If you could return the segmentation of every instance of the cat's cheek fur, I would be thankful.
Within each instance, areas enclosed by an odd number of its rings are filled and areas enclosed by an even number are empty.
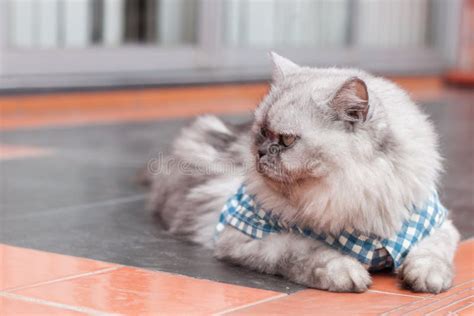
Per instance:
[[[308,151],[304,149],[310,147],[302,140],[296,140],[303,144],[297,144],[293,147],[289,149],[281,155],[281,163],[289,179],[295,180],[306,180],[309,178],[322,178],[328,174],[331,166],[331,164],[327,163],[325,158],[319,151]]]
[[[353,258],[342,254],[337,251],[318,241],[287,233],[276,234],[268,236],[263,239],[253,239],[228,226],[220,235],[215,246],[215,256],[219,259],[227,261],[250,268],[263,273],[282,275],[292,281],[309,287],[336,292],[363,292],[367,290],[371,283],[370,275],[363,265]]]
[[[453,260],[456,248],[460,237],[458,232],[450,220],[448,220],[431,235],[425,238],[410,251],[401,268],[399,274],[404,286],[418,292],[423,292],[438,293],[445,291],[451,287],[454,274],[453,265]]]

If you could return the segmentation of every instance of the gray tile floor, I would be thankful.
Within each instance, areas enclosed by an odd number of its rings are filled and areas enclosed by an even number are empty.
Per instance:
[[[166,234],[144,209],[146,191],[136,183],[135,174],[149,158],[166,149],[172,139],[187,120],[164,120],[151,123],[135,123],[27,130],[4,132],[0,135],[0,143],[47,147],[56,152],[53,156],[21,159],[1,162],[0,241],[8,244],[158,270],[236,284],[285,292],[291,292],[302,288],[277,277],[258,274],[215,260],[209,250],[179,241]],[[474,103],[469,99],[455,104],[438,103],[426,106],[441,135],[442,150],[446,158],[446,172],[443,178],[441,192],[442,200],[452,211],[452,216],[464,239],[474,236]],[[233,121],[248,120],[248,116],[224,118]]]

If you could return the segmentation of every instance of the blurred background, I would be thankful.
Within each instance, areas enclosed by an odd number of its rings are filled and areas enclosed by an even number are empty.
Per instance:
[[[467,1],[459,0],[1,0],[0,5],[0,89],[117,86],[260,80],[269,77],[269,63],[267,52],[272,49],[302,64],[320,66],[354,66],[384,74],[401,75],[440,74],[453,67],[473,67],[472,49],[473,24],[464,26],[464,35],[461,26],[462,19],[467,24],[469,19]],[[462,36],[470,39],[470,47],[461,49]]]
[[[75,263],[58,261],[51,253],[35,252],[36,256],[23,255],[26,248],[68,255],[286,293],[301,291],[303,287],[273,276],[256,273],[215,260],[211,250],[182,242],[167,234],[145,209],[149,189],[140,184],[139,174],[146,166],[168,152],[173,139],[197,115],[212,113],[227,121],[237,123],[251,120],[253,111],[268,90],[271,69],[268,52],[272,50],[302,65],[358,67],[389,78],[408,92],[412,98],[430,117],[438,131],[445,170],[438,190],[464,240],[456,266],[459,272],[454,284],[465,284],[473,280],[474,210],[474,0],[0,0],[0,291],[2,279],[21,287],[43,281],[43,275],[62,272],[62,277],[71,275]],[[198,311],[204,306],[236,299],[208,293],[208,284],[194,292],[186,282],[149,281],[126,270],[117,277],[91,278],[92,282],[55,291],[47,286],[37,287],[44,299],[114,314],[166,314],[168,302],[176,303],[174,298],[197,298],[198,305],[180,306]],[[377,313],[403,303],[399,299],[414,299],[413,293],[399,289],[394,276],[389,276],[379,290],[396,292],[394,306],[373,296],[343,296],[340,301],[326,300],[341,294],[314,295],[288,309],[291,313],[306,305],[308,313],[318,312],[320,303],[343,308],[341,301],[347,302],[348,314]],[[17,315],[25,312],[2,312],[4,297],[0,297],[0,315]],[[240,288],[237,292],[247,299],[257,299]],[[452,311],[460,306],[449,301]],[[39,301],[25,296],[29,303]],[[28,314],[39,315],[27,307]],[[184,309],[171,309],[175,314]]]

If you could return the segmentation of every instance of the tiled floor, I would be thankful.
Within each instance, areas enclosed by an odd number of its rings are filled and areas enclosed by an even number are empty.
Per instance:
[[[166,150],[174,135],[195,113],[214,112],[231,121],[247,120],[251,109],[266,90],[266,85],[228,86],[66,94],[34,96],[16,96],[0,97],[0,180],[1,190],[0,263],[0,314],[93,314],[200,314],[225,313],[320,314],[335,313],[368,314],[446,313],[474,314],[474,240],[465,241],[458,252],[455,286],[451,291],[437,296],[417,294],[401,289],[395,277],[389,274],[377,275],[369,292],[364,294],[335,294],[307,289],[277,277],[259,274],[214,260],[209,250],[181,242],[164,233],[144,210],[145,190],[137,184],[136,173],[147,160]],[[399,80],[400,84],[409,90],[431,116],[439,131],[447,169],[443,179],[442,200],[452,210],[452,216],[465,240],[474,236],[474,142],[474,91],[445,91],[437,79],[420,80]]]
[[[0,311],[2,315],[16,315],[23,313],[32,315],[73,314],[107,315],[112,314],[146,315],[159,314],[236,314],[243,315],[266,314],[318,314],[322,315],[333,314],[356,314],[419,315],[431,313],[438,315],[453,314],[469,314],[474,312],[474,277],[473,264],[474,240],[470,240],[463,243],[458,252],[456,259],[457,277],[453,288],[449,291],[438,295],[418,294],[399,289],[393,276],[374,276],[374,285],[368,292],[361,294],[338,294],[315,290],[302,290],[291,294],[234,285],[161,272],[152,271],[61,255],[2,245],[2,271],[6,279],[1,283],[0,296]]]

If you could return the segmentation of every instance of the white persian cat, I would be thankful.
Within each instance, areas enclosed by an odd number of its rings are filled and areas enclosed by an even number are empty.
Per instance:
[[[399,241],[405,248],[394,255],[384,240],[393,240],[409,220],[419,220],[427,201],[431,201],[442,168],[438,151],[437,136],[427,117],[399,87],[386,80],[356,69],[318,68],[302,67],[272,52],[274,68],[271,89],[255,111],[253,124],[230,125],[212,116],[200,117],[183,131],[174,143],[167,170],[161,169],[153,175],[150,208],[158,214],[167,230],[180,237],[212,247],[219,258],[266,273],[282,275],[292,281],[311,287],[333,291],[362,292],[372,284],[368,270],[377,270],[369,261],[380,255],[386,259],[381,267],[391,267],[400,277],[404,285],[415,291],[438,293],[450,288],[453,277],[453,258],[459,238],[457,230],[443,212],[431,216],[433,227],[421,227],[419,240]],[[362,253],[360,244],[347,243],[347,233],[359,240],[372,239],[381,252]],[[244,198],[250,198],[250,206],[244,203],[238,192],[245,192]],[[418,228],[406,228],[409,236]],[[356,255],[370,257],[366,262]],[[435,208],[443,209],[435,199]]]

